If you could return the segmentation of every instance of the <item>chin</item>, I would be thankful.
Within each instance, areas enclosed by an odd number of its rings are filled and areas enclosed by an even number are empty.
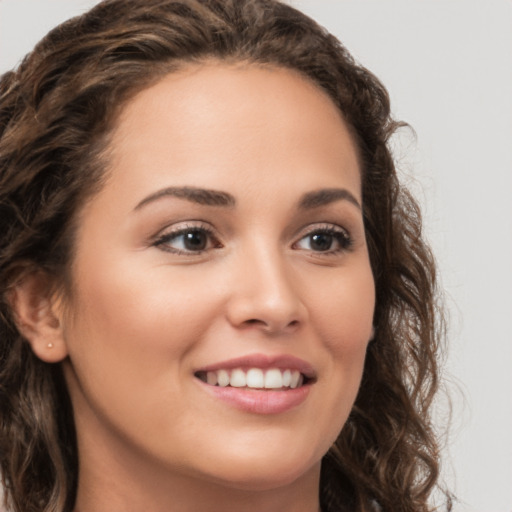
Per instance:
[[[278,452],[265,457],[260,456],[251,456],[246,454],[217,463],[215,474],[210,474],[208,479],[220,484],[227,485],[232,488],[249,491],[263,491],[270,490],[291,484],[307,474],[320,470],[321,458],[316,457],[312,460],[302,454],[288,454],[284,456]]]

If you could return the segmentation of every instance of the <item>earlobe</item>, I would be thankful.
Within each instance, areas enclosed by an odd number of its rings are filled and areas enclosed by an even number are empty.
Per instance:
[[[51,278],[41,271],[35,271],[26,274],[20,279],[16,283],[9,293],[9,298],[18,330],[28,341],[35,355],[40,359],[46,362],[51,363],[62,361],[67,355],[67,349],[63,334],[62,319],[56,309]]]

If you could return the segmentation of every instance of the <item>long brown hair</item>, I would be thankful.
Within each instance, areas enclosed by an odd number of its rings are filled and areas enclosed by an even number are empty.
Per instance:
[[[274,0],[105,0],[85,15],[70,20],[49,33],[15,70],[0,77],[0,464],[8,503],[15,512],[69,512],[73,509],[78,475],[78,458],[71,406],[59,366],[47,364],[36,358],[17,329],[7,295],[23,271],[39,269],[63,281],[72,259],[74,220],[83,201],[101,185],[105,148],[118,111],[132,95],[184,63],[210,59],[251,62],[296,69],[329,94],[351,129],[361,155],[364,221],[376,287],[375,338],[369,345],[360,392],[346,425],[323,461],[320,496],[324,511],[364,511],[377,507],[388,512],[425,512],[433,509],[427,501],[438,480],[439,450],[429,412],[438,383],[441,330],[436,302],[436,278],[433,257],[422,239],[420,209],[398,181],[388,142],[400,124],[391,118],[388,93],[375,76],[355,62],[339,41],[298,10]]]

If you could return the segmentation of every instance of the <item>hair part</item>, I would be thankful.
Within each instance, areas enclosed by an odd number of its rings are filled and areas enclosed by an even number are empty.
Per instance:
[[[107,176],[109,136],[124,105],[134,95],[182,66],[212,60],[270,65],[295,70],[326,92],[341,112],[353,135],[361,158],[364,223],[376,288],[375,337],[368,348],[361,388],[348,421],[323,462],[321,498],[323,510],[369,511],[376,501],[383,511],[424,512],[431,510],[428,498],[438,479],[439,451],[429,411],[438,385],[438,364],[442,338],[442,319],[437,303],[435,267],[433,257],[422,239],[421,216],[416,202],[398,182],[388,142],[401,124],[391,119],[388,93],[375,76],[355,62],[340,42],[314,21],[291,7],[273,0],[105,0],[88,12],[53,29],[22,62],[18,69],[0,77],[0,462],[8,503],[15,512],[69,512],[73,509],[78,475],[78,458],[71,406],[59,367],[38,360],[17,328],[8,297],[9,292],[23,273],[39,269],[55,277],[68,292],[77,215],[85,201],[99,189]]]

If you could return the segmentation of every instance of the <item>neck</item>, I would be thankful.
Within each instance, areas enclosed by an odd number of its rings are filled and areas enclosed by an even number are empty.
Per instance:
[[[293,452],[279,451],[281,459],[277,460],[266,453],[258,460],[241,460],[233,455],[237,450],[230,449],[231,465],[228,457],[217,463],[205,454],[202,458],[194,456],[188,461],[177,458],[169,459],[127,440],[114,429],[105,428],[104,422],[96,421],[95,415],[86,422],[76,421],[79,461],[78,484],[75,512],[212,512],[294,512],[319,512],[320,462],[313,451],[310,455],[310,463],[297,458]],[[188,456],[186,452],[178,452],[184,459]],[[258,457],[258,453],[251,450],[251,457]]]
[[[320,462],[315,463],[308,469],[296,475],[289,475],[281,481],[270,480],[255,482],[249,477],[235,481],[231,478],[221,479],[199,473],[191,474],[184,473],[183,468],[170,467],[142,454],[124,450],[118,439],[111,437],[104,443],[86,443],[79,446],[80,462],[78,489],[74,512],[139,512],[149,510],[153,512],[219,512],[262,512],[319,512]]]
[[[320,512],[318,495],[319,483],[319,468],[315,467],[295,480],[286,484],[256,489],[247,484],[245,489],[225,483],[214,482],[198,478],[179,476],[170,472],[165,476],[139,472],[135,479],[126,474],[124,478],[106,478],[106,474],[89,474],[80,479],[76,503],[75,512],[140,512],[147,509],[153,512],[217,512],[221,510],[225,512],[294,512]]]

